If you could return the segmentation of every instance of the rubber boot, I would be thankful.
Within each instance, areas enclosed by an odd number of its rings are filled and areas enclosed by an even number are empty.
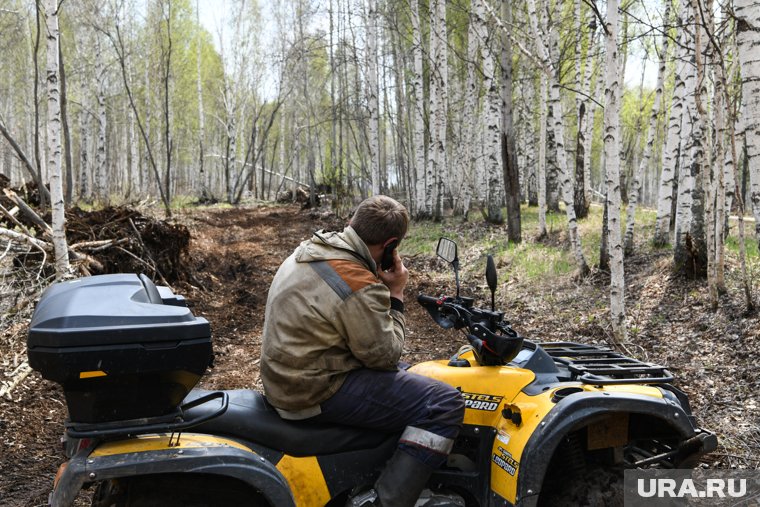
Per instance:
[[[375,484],[375,490],[378,496],[376,504],[385,507],[413,507],[418,499],[434,469],[434,468],[421,462],[402,450],[397,449],[386,465],[383,471]]]

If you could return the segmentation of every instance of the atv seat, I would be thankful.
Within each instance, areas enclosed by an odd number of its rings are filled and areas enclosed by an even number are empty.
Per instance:
[[[263,395],[253,390],[231,390],[226,392],[229,397],[228,409],[224,414],[192,428],[190,431],[238,438],[280,451],[292,456],[312,456],[375,448],[391,439],[396,440],[400,435],[346,426],[304,421],[289,421],[281,418],[272,405],[268,403]],[[185,414],[187,419],[197,417],[218,409],[218,403],[209,403],[190,409]],[[193,389],[182,403],[188,403],[213,391]]]

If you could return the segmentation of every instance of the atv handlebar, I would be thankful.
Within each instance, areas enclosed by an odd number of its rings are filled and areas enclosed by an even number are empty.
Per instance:
[[[467,329],[467,339],[480,356],[479,363],[486,365],[505,364],[515,356],[522,346],[523,338],[518,335],[504,319],[504,313],[478,308],[473,305],[474,301],[472,298],[442,296],[438,298],[420,294],[416,300],[427,310],[436,323],[445,329]]]
[[[504,321],[504,313],[478,308],[473,305],[474,298],[442,296],[438,298],[420,294],[416,300],[428,311],[436,322],[446,329],[453,328],[457,329],[468,328],[469,333],[474,333],[476,324],[493,332],[501,331],[509,335],[513,333],[508,321]]]
[[[419,294],[417,300],[419,304],[426,308],[430,306],[438,304],[443,298],[440,299],[422,294]]]

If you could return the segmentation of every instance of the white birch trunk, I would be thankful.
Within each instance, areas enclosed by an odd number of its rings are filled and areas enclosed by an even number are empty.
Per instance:
[[[442,213],[441,204],[446,163],[446,123],[447,83],[448,79],[447,64],[447,37],[445,13],[446,9],[446,0],[433,0],[430,4],[430,110],[429,118],[430,134],[425,199],[427,211],[436,218],[440,218]]]
[[[414,168],[416,176],[415,197],[415,213],[419,218],[429,215],[429,210],[426,206],[425,192],[427,175],[424,136],[424,102],[422,33],[420,23],[418,0],[410,0],[411,16],[413,39],[413,79],[412,83],[414,98],[413,118],[414,160]]]
[[[229,174],[228,174],[226,179],[227,193],[227,198],[230,203],[234,202],[234,189],[232,181],[237,170],[237,131],[236,114],[232,111],[228,111],[227,135],[229,144],[228,146],[227,161]],[[294,182],[293,197],[295,201],[295,189],[297,185]]]
[[[574,5],[574,24],[573,29],[575,33],[575,53],[576,59],[575,63],[574,86],[576,91],[575,95],[576,107],[576,111],[580,111],[580,105],[585,99],[577,92],[581,90],[581,69],[583,61],[582,54],[582,38],[583,32],[581,24],[582,19],[581,12],[581,8],[582,0],[575,0]],[[587,67],[591,65],[592,60],[587,57],[586,62]],[[593,48],[590,45],[589,50]],[[590,51],[588,53],[590,56]]]
[[[610,308],[613,331],[617,343],[624,343],[626,339],[626,323],[624,297],[625,291],[623,252],[621,240],[620,207],[620,174],[619,141],[620,137],[619,118],[619,94],[620,86],[619,79],[617,37],[618,33],[618,0],[608,0],[606,20],[605,103],[604,122],[604,146],[606,170],[609,243],[611,282],[610,280]]]
[[[146,194],[150,194],[150,184],[149,169],[151,162],[149,148],[147,145],[151,143],[151,127],[152,117],[151,90],[150,67],[150,58],[145,58],[144,76],[145,90],[144,104],[145,110],[145,134],[146,144],[143,160],[141,178],[142,187],[141,188],[141,193]]]
[[[199,19],[199,9],[198,0],[196,0],[196,30],[198,31],[196,56],[197,60],[197,92],[198,108],[199,130],[199,175],[202,194],[205,196],[208,186],[208,182],[204,163],[205,151],[205,119],[203,103],[203,95],[201,65],[201,58],[202,54],[201,50],[202,36],[201,38],[202,31]]]
[[[367,28],[366,52],[367,70],[367,80],[366,87],[369,121],[369,149],[371,184],[371,195],[379,195],[381,191],[380,180],[380,159],[379,126],[378,83],[377,38],[377,6],[375,0],[367,0],[365,21]]]
[[[583,163],[584,185],[584,195],[586,204],[590,204],[592,196],[591,193],[591,167],[594,124],[596,105],[595,100],[590,100],[597,96],[598,77],[601,72],[593,72],[593,65],[595,58],[588,56],[583,81],[586,87],[586,91],[589,98],[584,98],[585,106],[585,113],[583,147],[584,158]],[[597,44],[597,31],[589,37],[589,56]],[[593,11],[590,15],[594,17]]]
[[[662,38],[662,45],[660,53],[658,74],[654,100],[649,121],[647,143],[635,175],[629,198],[626,221],[626,229],[624,245],[624,251],[627,255],[633,252],[634,246],[635,211],[640,196],[641,182],[643,175],[650,165],[655,141],[657,136],[660,111],[663,90],[669,41],[669,37],[666,32]],[[665,0],[664,24],[668,25],[671,1]]]
[[[537,203],[537,155],[535,139],[537,134],[536,131],[533,111],[535,106],[535,88],[533,79],[523,79],[520,85],[523,92],[524,100],[519,102],[520,124],[527,127],[523,129],[518,129],[519,151],[522,157],[520,165],[523,169],[523,182],[521,182],[521,188],[525,188],[525,197],[529,204]]]
[[[461,144],[462,148],[463,194],[463,211],[466,218],[470,208],[472,196],[472,188],[475,174],[476,156],[476,140],[475,136],[477,124],[476,120],[478,107],[479,87],[476,77],[476,67],[482,39],[479,30],[485,15],[481,0],[473,0],[471,8],[468,30],[467,53],[467,73],[465,89],[465,104],[463,112],[463,136]]]
[[[428,158],[426,166],[424,199],[425,203],[425,216],[432,217],[434,204],[435,179],[438,169],[438,136],[439,132],[438,125],[440,110],[440,78],[437,64],[440,52],[440,39],[436,32],[438,31],[437,3],[445,0],[431,0],[429,7],[429,68],[429,112],[428,119],[429,131]]]
[[[107,123],[105,97],[105,73],[103,61],[101,38],[99,31],[96,35],[96,59],[95,70],[97,82],[97,96],[98,132],[96,152],[96,165],[95,172],[93,176],[93,185],[94,195],[97,200],[106,201],[109,198],[105,195],[106,185],[106,139]]]
[[[89,114],[86,107],[84,107],[87,103],[86,94],[83,94],[83,106],[80,110],[79,114],[80,130],[80,155],[79,178],[79,198],[86,201],[90,200],[90,187],[88,183],[89,173],[89,162],[88,158],[89,132],[90,125]]]
[[[691,169],[693,182],[692,199],[692,219],[690,233],[692,246],[688,252],[687,273],[697,277],[706,277],[710,268],[711,258],[714,253],[711,247],[711,226],[712,202],[710,201],[711,187],[708,171],[709,149],[707,112],[705,106],[707,91],[705,69],[705,51],[707,47],[705,30],[705,26],[709,26],[712,12],[711,0],[692,0],[692,7],[688,25],[693,26],[694,44],[692,77],[693,81],[693,99],[690,110],[694,129],[691,138],[693,142]],[[714,296],[712,300],[715,308],[717,308],[717,297],[713,280],[708,279],[708,284]]]
[[[691,232],[692,212],[692,193],[694,184],[691,174],[691,166],[693,159],[693,135],[694,127],[692,114],[694,81],[692,65],[687,64],[685,68],[686,75],[684,79],[685,87],[685,94],[683,103],[681,133],[681,151],[679,161],[678,193],[675,230],[675,257],[677,265],[685,260],[686,236]]]
[[[725,171],[724,175],[726,188],[726,216],[730,216],[734,203],[738,204],[736,197],[736,189],[737,191],[735,176],[737,173],[734,163],[732,144],[732,138],[737,138],[738,133],[734,107],[726,108],[727,116],[724,123],[725,125]],[[740,65],[735,58],[729,63],[728,63],[723,75],[726,83],[731,82],[741,82],[739,74]],[[725,42],[720,46],[725,48],[724,53],[732,52],[734,54],[738,54],[738,49],[736,43],[736,37],[730,36],[730,42],[726,40],[729,36],[724,36]],[[733,16],[729,12],[734,6],[731,4],[726,4],[722,10],[724,19]]]
[[[487,177],[487,197],[486,208],[488,221],[492,223],[503,223],[502,206],[503,196],[502,169],[500,156],[501,142],[500,136],[501,116],[501,98],[495,73],[496,65],[496,59],[491,47],[494,42],[492,34],[488,34],[484,40],[481,49],[482,60],[483,84],[485,90],[484,105],[484,141],[483,145],[484,153],[485,170]],[[485,29],[485,19],[481,29]]]
[[[713,32],[712,0],[692,0],[693,9],[698,19],[695,28],[695,55],[696,71],[695,96],[698,131],[696,138],[700,143],[695,156],[695,168],[697,176],[695,180],[695,189],[700,191],[695,195],[693,207],[694,226],[692,230],[695,246],[695,275],[701,275],[703,268],[706,273],[712,310],[716,310],[718,306],[718,291],[716,281],[715,205],[717,197],[717,183],[716,172],[711,159],[709,134],[710,126],[706,104],[707,100],[707,81],[708,77],[706,69],[712,54],[712,47],[708,39],[708,34]],[[701,197],[701,203],[697,200]],[[705,10],[700,14],[701,9]]]
[[[726,292],[725,279],[725,235],[727,191],[726,177],[729,166],[726,162],[726,156],[727,150],[725,149],[726,131],[724,92],[721,79],[715,79],[715,88],[713,114],[715,131],[714,154],[712,162],[713,172],[717,179],[715,186],[716,190],[714,230],[715,262],[713,275],[716,283],[716,289],[720,292]],[[732,163],[729,170],[733,170]]]
[[[678,209],[676,220],[676,238],[674,252],[674,258],[677,269],[686,268],[686,263],[692,249],[687,250],[687,235],[691,236],[693,241],[694,220],[700,218],[693,215],[694,198],[701,189],[697,189],[697,185],[692,174],[693,165],[696,161],[701,149],[701,134],[696,107],[696,98],[695,93],[697,85],[696,70],[693,50],[691,50],[685,69],[685,92],[682,129],[681,133],[682,147],[679,170]],[[684,17],[690,32],[694,27],[694,13],[687,1],[684,6]],[[695,42],[693,37],[685,31],[686,47],[692,48]]]
[[[741,73],[742,91],[742,121],[744,129],[747,162],[750,178],[752,208],[755,220],[756,236],[760,241],[760,0],[734,0],[734,12],[737,19],[737,32],[736,36]]]
[[[564,113],[560,93],[561,86],[559,82],[558,70],[554,69],[551,74],[550,83],[550,102],[554,116],[553,121],[553,130],[555,142],[557,162],[560,174],[560,191],[564,202],[568,225],[568,234],[573,252],[575,256],[581,276],[585,276],[589,270],[582,251],[581,239],[577,224],[574,205],[573,185],[574,181],[573,174],[568,165],[564,136]],[[552,27],[550,36],[553,47],[558,48],[558,34],[555,27]]]
[[[285,111],[282,112],[281,119],[280,135],[279,146],[279,170],[281,175],[285,175],[287,170],[286,147],[286,143],[287,139],[286,135],[288,131],[287,128],[288,127],[287,122],[288,117]],[[277,197],[275,194],[275,200]]]
[[[444,0],[438,3],[438,10],[437,14],[440,28],[439,33],[441,46],[438,61],[439,71],[441,76],[440,101],[440,105],[441,109],[438,124],[439,136],[439,164],[437,176],[436,204],[434,213],[436,219],[442,219],[443,215],[443,206],[444,188],[446,181],[448,162],[447,145],[448,103],[448,90],[449,86],[448,69],[448,32],[446,14],[446,10],[448,2]]]
[[[58,0],[45,0],[44,4],[47,42],[47,71],[46,78],[48,95],[47,100],[47,139],[48,143],[47,156],[47,164],[49,177],[52,214],[52,239],[55,257],[56,275],[58,279],[65,277],[70,273],[68,250],[65,231],[65,210],[61,161],[61,135],[62,129],[60,105],[60,96],[58,50],[59,39]]]
[[[657,211],[654,239],[655,245],[664,245],[670,242],[670,227],[673,198],[673,187],[675,180],[679,149],[682,137],[681,133],[683,113],[683,103],[686,86],[684,81],[686,50],[684,44],[685,36],[682,29],[678,34],[676,55],[675,78],[671,102],[666,141],[663,146],[662,159],[662,167],[658,192]],[[677,19],[683,19],[683,9]],[[679,182],[682,173],[679,169]]]
[[[528,6],[528,15],[535,40],[535,44],[545,72],[549,78],[550,94],[549,99],[553,114],[552,127],[555,141],[557,161],[561,175],[561,187],[568,223],[568,234],[573,252],[578,266],[580,275],[585,276],[589,271],[582,249],[573,202],[573,188],[572,179],[567,164],[564,140],[563,111],[560,95],[560,85],[558,75],[559,70],[554,66],[550,57],[549,51],[543,42],[544,38],[538,27],[538,18],[536,12],[535,0],[527,0]],[[550,28],[550,46],[557,49],[559,36],[555,25]]]
[[[546,184],[546,154],[547,132],[547,77],[540,75],[539,109],[540,113],[539,120],[539,142],[537,179],[538,187],[538,217],[539,221],[538,232],[538,237],[542,238],[547,235],[546,220],[547,205]]]
[[[130,194],[135,197],[140,197],[140,165],[138,147],[138,141],[135,126],[135,117],[131,107],[127,107],[127,114],[129,119],[128,124],[128,133],[130,158],[129,163],[130,189]]]

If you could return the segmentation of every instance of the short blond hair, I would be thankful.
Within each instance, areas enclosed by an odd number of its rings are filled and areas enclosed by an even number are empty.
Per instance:
[[[353,215],[350,225],[366,245],[376,245],[385,243],[390,238],[395,237],[402,240],[408,230],[409,215],[407,209],[397,201],[385,195],[378,195],[369,198],[360,203]]]

